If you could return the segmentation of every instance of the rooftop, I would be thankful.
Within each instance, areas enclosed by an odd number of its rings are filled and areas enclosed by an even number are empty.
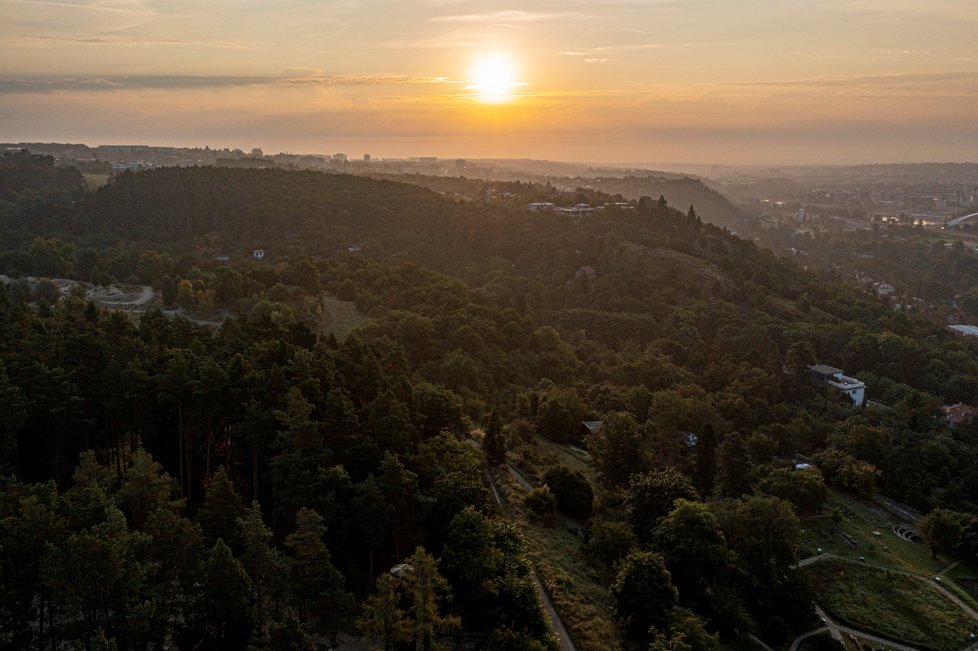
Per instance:
[[[950,325],[947,327],[962,334],[973,336],[978,336],[978,326],[970,325]]]
[[[810,366],[810,370],[820,375],[834,375],[843,373],[843,370],[823,364],[818,364]]]

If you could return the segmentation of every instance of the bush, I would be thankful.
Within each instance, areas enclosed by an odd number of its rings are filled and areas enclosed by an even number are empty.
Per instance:
[[[525,506],[532,512],[546,521],[552,521],[554,512],[556,508],[556,499],[547,486],[543,486],[532,491],[525,496],[524,501]]]
[[[562,466],[556,466],[549,469],[544,476],[544,481],[556,497],[556,505],[559,510],[569,516],[580,519],[589,519],[593,510],[594,493],[592,486],[584,475],[579,471]]]

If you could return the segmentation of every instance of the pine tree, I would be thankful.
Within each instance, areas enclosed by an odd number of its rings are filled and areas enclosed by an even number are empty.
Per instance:
[[[287,560],[291,581],[292,595],[299,619],[305,624],[315,618],[320,630],[328,635],[335,635],[348,614],[351,598],[343,588],[343,577],[331,563],[329,551],[324,541],[326,530],[321,516],[311,509],[301,508],[297,514],[297,530],[286,538],[285,545],[291,552],[291,557]]]
[[[418,547],[413,555],[404,561],[413,569],[403,576],[408,585],[407,590],[410,604],[407,626],[414,643],[415,651],[433,651],[444,647],[438,641],[438,637],[456,628],[458,624],[457,618],[443,615],[439,606],[449,598],[449,586],[447,580],[438,572],[436,560],[423,547]]]
[[[245,570],[222,540],[218,540],[211,551],[204,573],[200,604],[196,610],[200,621],[206,648],[245,649],[251,637],[254,621],[251,597],[252,584]]]
[[[238,537],[242,546],[241,561],[252,581],[258,621],[259,631],[264,627],[264,602],[271,594],[284,592],[284,586],[275,586],[282,583],[281,578],[286,572],[285,564],[278,551],[272,544],[273,534],[264,523],[259,503],[254,501],[244,516],[237,519]]]
[[[237,519],[245,514],[245,508],[230,479],[222,465],[214,474],[206,490],[203,502],[197,514],[196,520],[202,529],[207,543],[212,544],[219,539],[223,539],[227,545],[235,545],[237,538]]]
[[[401,596],[398,590],[398,579],[386,572],[377,579],[375,593],[368,597],[363,607],[364,613],[359,623],[361,629],[365,636],[372,639],[378,640],[382,643],[384,651],[390,651],[408,640],[405,624],[405,613],[400,607]]]

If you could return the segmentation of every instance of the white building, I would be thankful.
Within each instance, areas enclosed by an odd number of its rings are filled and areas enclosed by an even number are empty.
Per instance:
[[[877,296],[892,296],[896,294],[896,289],[892,285],[882,282],[873,284],[873,289]]]
[[[809,367],[813,374],[823,382],[835,388],[848,396],[852,401],[854,407],[861,407],[864,401],[865,395],[865,384],[857,379],[851,377],[845,376],[843,370],[822,364],[818,364]]]

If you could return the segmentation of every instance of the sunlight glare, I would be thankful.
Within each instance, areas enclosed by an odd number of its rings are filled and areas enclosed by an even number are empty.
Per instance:
[[[508,101],[512,99],[515,88],[522,85],[517,79],[518,74],[514,63],[508,55],[497,53],[489,53],[481,56],[475,61],[473,66],[468,72],[471,84],[466,88],[474,91],[477,98],[481,101],[487,103],[499,103]]]

